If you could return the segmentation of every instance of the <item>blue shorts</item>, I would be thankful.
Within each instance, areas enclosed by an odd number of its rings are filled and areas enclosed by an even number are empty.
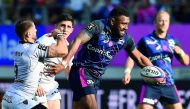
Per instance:
[[[72,66],[69,76],[69,83],[73,92],[73,101],[79,101],[81,97],[82,97],[89,94],[96,94],[98,89],[99,89],[100,80],[102,79],[98,78],[95,77],[87,71],[87,69],[74,66]]]
[[[143,85],[142,86],[140,96],[140,100],[139,104],[147,104],[155,106],[158,102],[159,101],[164,105],[168,104],[172,104],[179,103],[180,102],[180,98],[178,94],[178,91],[175,85],[165,86],[157,85],[153,85],[145,84]]]

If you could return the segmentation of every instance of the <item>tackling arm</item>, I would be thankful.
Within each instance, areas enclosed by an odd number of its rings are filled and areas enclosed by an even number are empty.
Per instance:
[[[60,30],[56,29],[54,29],[52,33],[52,36],[57,38],[58,40],[56,45],[53,45],[49,46],[48,55],[49,58],[54,57],[63,57],[67,55],[68,51],[67,45],[64,37],[64,33],[63,35]]]
[[[70,47],[68,55],[64,58],[64,62],[66,62],[63,64],[65,67],[67,64],[68,66],[69,60],[71,60],[71,59],[77,51],[80,45],[85,43],[89,41],[90,39],[90,37],[83,29],[75,38],[72,44],[71,43],[71,47]],[[65,64],[66,64],[65,66],[64,64]]]

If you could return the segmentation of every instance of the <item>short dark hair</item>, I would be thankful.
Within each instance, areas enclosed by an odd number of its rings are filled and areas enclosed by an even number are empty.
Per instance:
[[[121,7],[115,7],[110,13],[109,18],[113,18],[118,17],[123,15],[128,17],[129,15],[127,10]]]
[[[24,33],[31,27],[34,22],[32,19],[28,18],[23,18],[19,20],[18,20],[15,25],[15,31],[18,37],[22,40],[23,38]]]
[[[61,13],[63,14],[59,15],[55,23],[57,24],[63,21],[71,21],[73,26],[74,26],[74,20],[73,16],[69,13]]]

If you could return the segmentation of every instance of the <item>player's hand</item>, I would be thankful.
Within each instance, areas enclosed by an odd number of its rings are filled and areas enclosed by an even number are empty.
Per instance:
[[[64,33],[62,31],[58,29],[55,29],[51,31],[51,35],[48,36],[50,37],[54,37],[56,39],[58,34],[64,36],[62,37],[66,38],[66,34],[62,34]]]
[[[64,70],[65,68],[63,65],[59,64],[54,64],[56,65],[51,65],[47,68],[45,69],[44,73],[54,74],[58,74]]]
[[[40,84],[37,89],[36,94],[38,96],[44,96],[45,94],[45,92],[42,86]]]
[[[125,83],[125,85],[129,84],[131,78],[130,73],[124,73],[122,81],[124,85]]]
[[[163,81],[156,83],[159,85],[165,85],[166,83],[166,77]]]

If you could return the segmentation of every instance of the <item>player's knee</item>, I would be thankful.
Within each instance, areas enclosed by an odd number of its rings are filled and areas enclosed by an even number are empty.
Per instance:
[[[30,109],[49,109],[40,103],[32,108]]]

